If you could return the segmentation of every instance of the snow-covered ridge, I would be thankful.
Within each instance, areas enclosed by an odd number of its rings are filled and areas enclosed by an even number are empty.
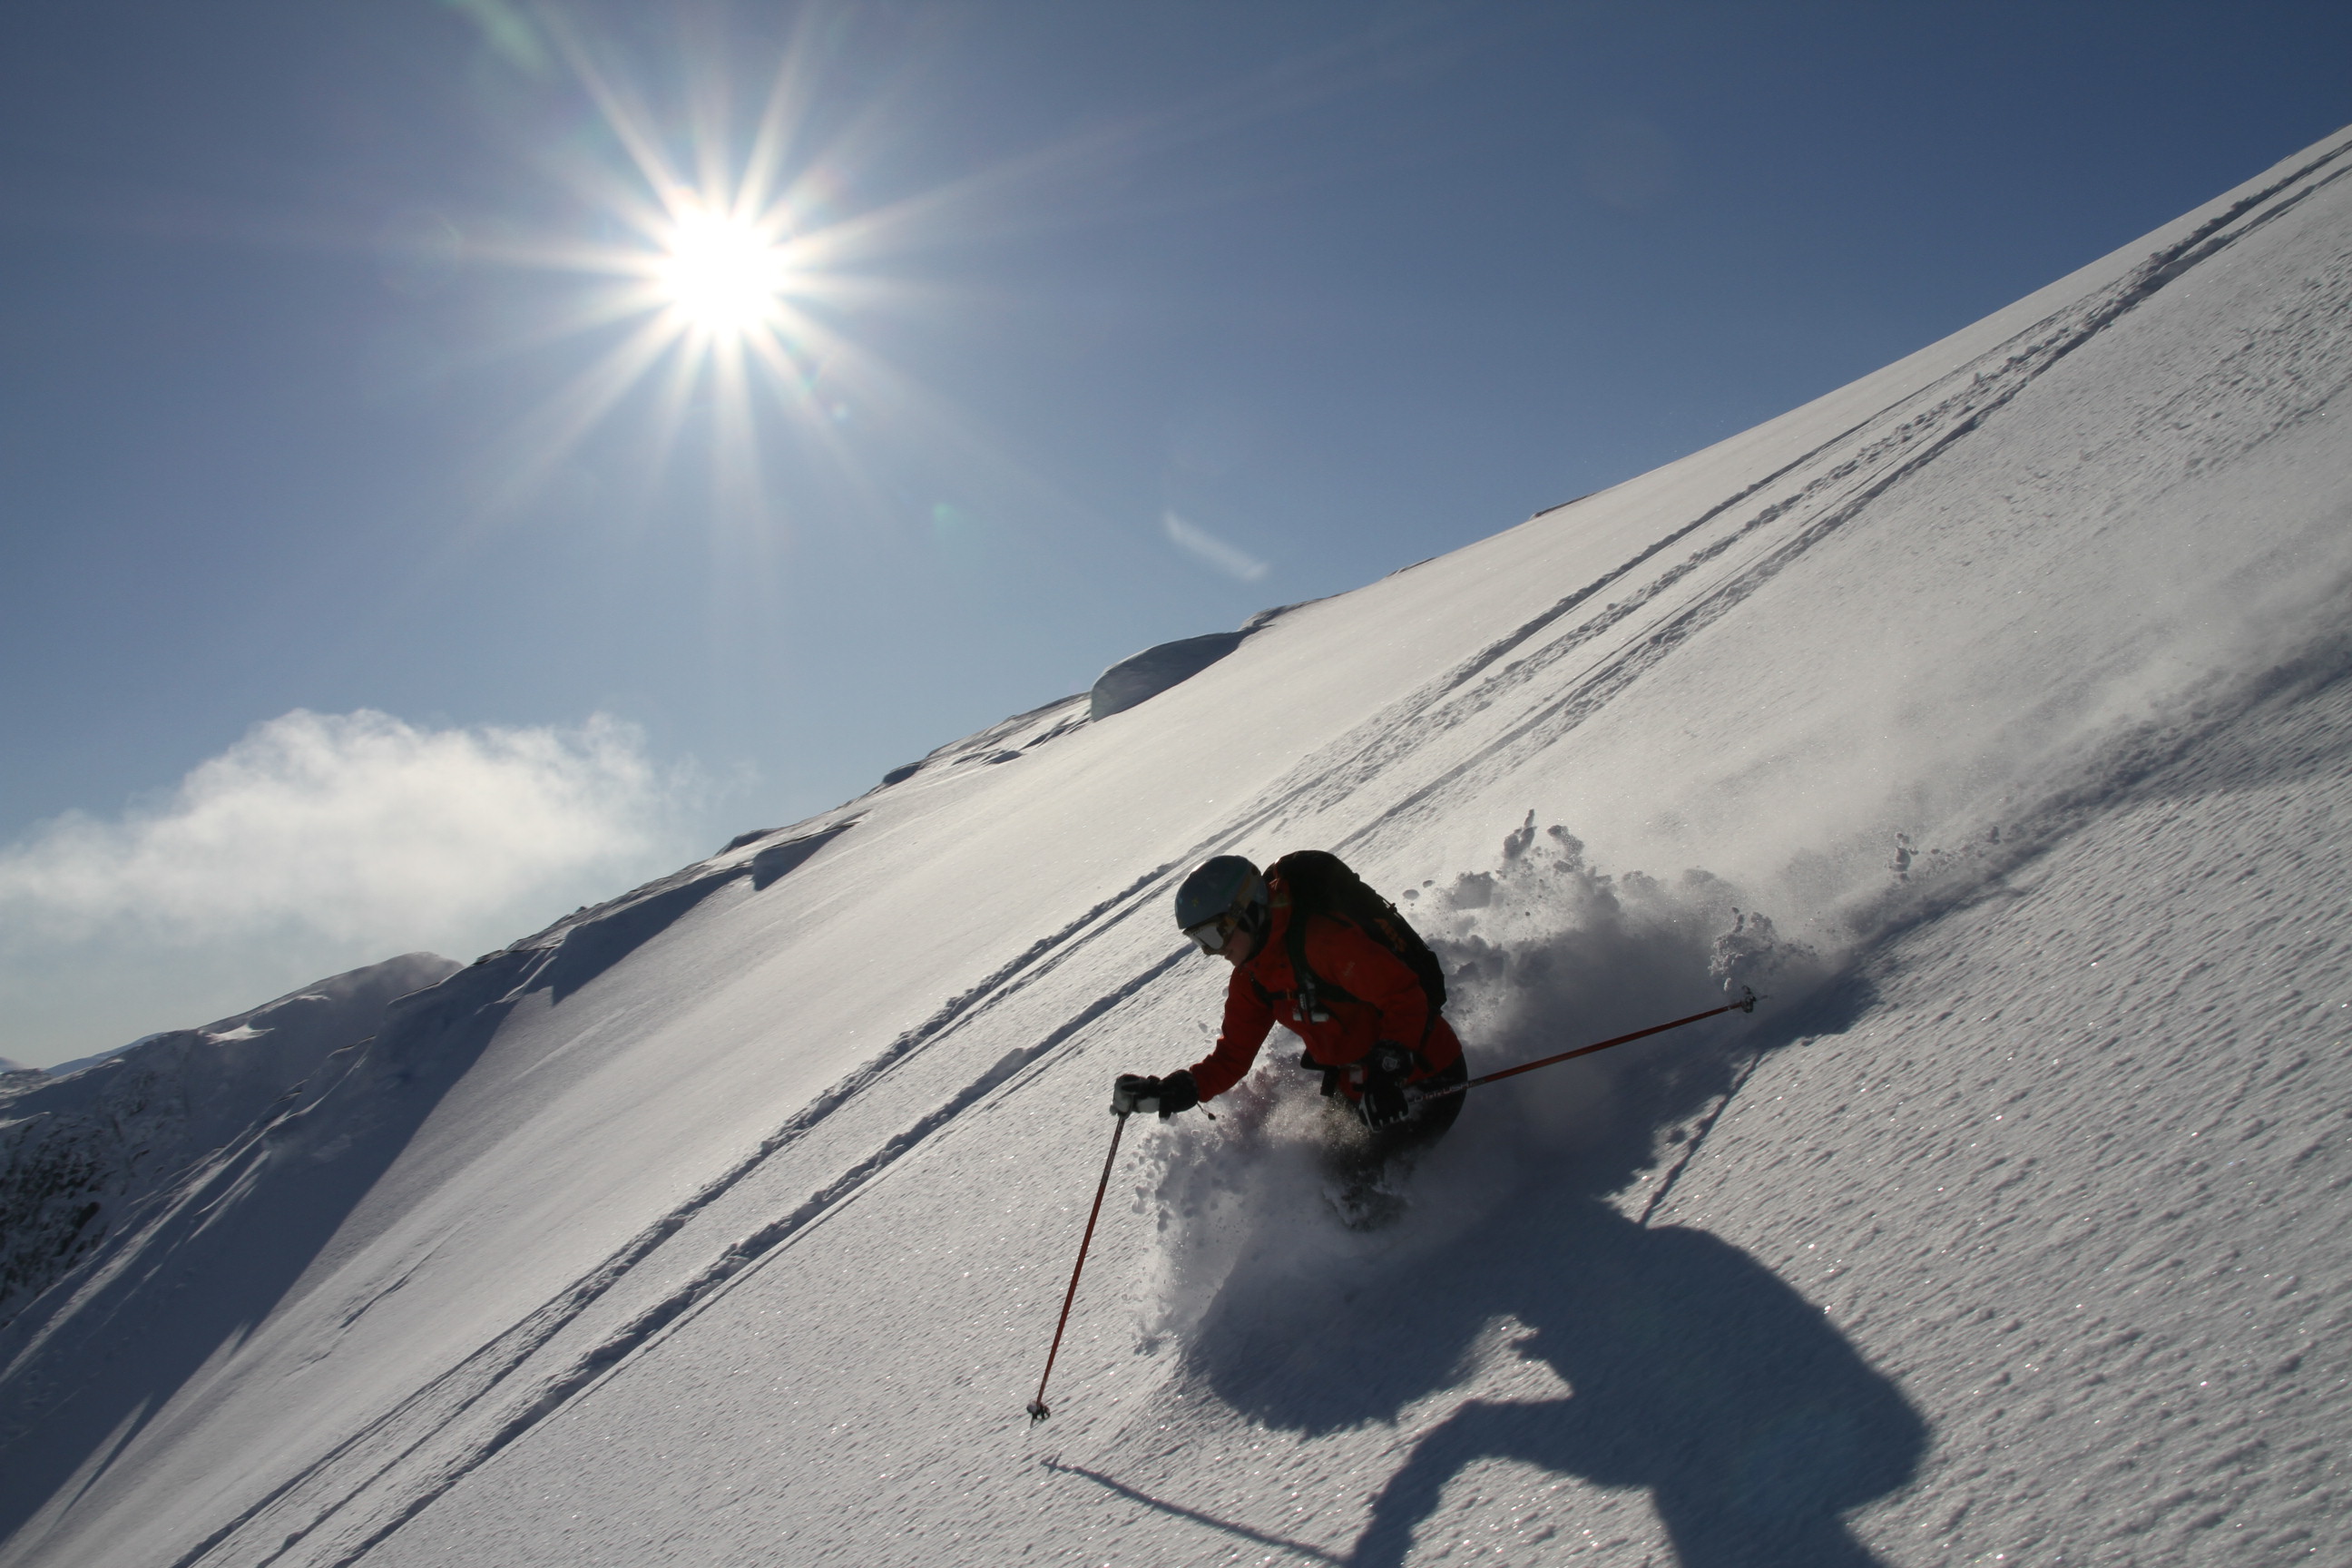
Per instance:
[[[1247,638],[1301,605],[1291,604],[1257,612],[1236,631],[1207,634],[1155,645],[1114,662],[1102,672],[1087,693],[1063,699],[1015,715],[974,734],[938,747],[919,761],[887,771],[878,788],[898,785],[924,772],[978,763],[995,764],[1014,761],[1034,749],[1074,732],[1079,726],[1123,712],[1184,682],[1237,649]],[[730,850],[762,835],[746,834],[726,847]]]
[[[924,773],[978,764],[994,764],[1014,761],[1034,748],[1060,739],[1088,721],[1086,694],[1077,694],[1016,714],[976,733],[940,746],[917,762],[888,770],[877,788],[895,787]]]
[[[1300,605],[1274,607],[1255,614],[1235,632],[1208,634],[1156,645],[1111,664],[1097,678],[1088,693],[1088,717],[1097,721],[1132,708],[1188,679],[1234,651],[1250,637]]]
[[[14,1075],[0,1081],[0,1325],[136,1218],[149,1199],[173,1189],[192,1164],[245,1137],[334,1056],[371,1037],[395,998],[426,989],[459,967],[436,954],[411,953],[336,976],[202,1028],[157,1034],[70,1073]]]
[[[1437,1561],[1737,1563],[2290,1561],[2347,1557],[2339,1324],[2352,1300],[2346,1131],[2352,750],[2352,449],[2336,425],[2352,365],[2352,139],[2341,136],[2036,298],[1759,430],[1348,595],[1297,609],[1108,724],[1072,697],[938,751],[898,782],[572,917],[403,1002],[343,1073],[203,1166],[0,1334],[0,1563],[415,1563]],[[1335,847],[1403,901],[1449,961],[1474,1061],[1487,1068],[1692,1010],[1732,983],[1771,992],[1767,1009],[1478,1092],[1393,1230],[1367,1240],[1329,1226],[1314,1186],[1315,1097],[1273,1059],[1206,1119],[1131,1126],[1043,1429],[1022,1421],[1108,1136],[1107,1081],[1200,1055],[1219,983],[1167,922],[1171,884],[1206,852]]]

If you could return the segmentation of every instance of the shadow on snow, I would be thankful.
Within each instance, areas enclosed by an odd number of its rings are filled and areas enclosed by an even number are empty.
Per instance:
[[[1221,1405],[1249,1421],[1309,1436],[1385,1421],[1462,1382],[1500,1323],[1517,1324],[1517,1353],[1546,1363],[1572,1392],[1560,1399],[1465,1401],[1423,1435],[1378,1493],[1351,1551],[1311,1554],[1371,1568],[1403,1563],[1450,1480],[1480,1460],[1513,1460],[1610,1489],[1644,1489],[1685,1568],[1861,1568],[1874,1562],[1840,1516],[1906,1484],[1927,1446],[1927,1426],[1889,1379],[1868,1365],[1822,1310],[1748,1253],[1696,1227],[1644,1225],[1608,1201],[1649,1184],[1651,1209],[1761,1056],[1806,1037],[1842,1031],[1870,1006],[1867,981],[1783,975],[1782,991],[1810,994],[1740,1034],[1713,1026],[1628,1047],[1484,1091],[1416,1175],[1407,1236],[1349,1251],[1303,1200],[1244,1243],[1187,1332],[1182,1369],[1163,1399]],[[1642,1022],[1557,1009],[1568,994],[1594,994],[1585,975],[1538,994],[1530,1016],[1491,1019],[1511,1059],[1564,1016],[1595,1037]],[[1667,1016],[1696,997],[1685,963],[1681,982],[1638,987]],[[1108,1476],[1088,1476],[1142,1501],[1165,1506]]]
[[[168,1195],[10,1322],[0,1345],[0,1557],[29,1555],[176,1399],[202,1411],[205,1382],[274,1314],[330,1277],[334,1258],[361,1245],[351,1230],[370,1194],[445,1097],[474,1065],[515,1003],[543,989],[555,1005],[667,929],[712,892],[742,877],[764,890],[854,824],[782,842],[714,872],[699,864],[567,921],[394,1005],[375,1038],[340,1052],[237,1141],[194,1164]],[[405,1280],[396,1279],[348,1311],[337,1328],[347,1327]],[[198,1545],[200,1556],[268,1501],[267,1496]]]

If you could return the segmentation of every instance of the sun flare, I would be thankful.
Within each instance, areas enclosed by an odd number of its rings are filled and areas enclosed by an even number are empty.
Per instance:
[[[715,336],[738,336],[773,318],[784,283],[782,250],[758,224],[704,210],[689,209],[679,215],[667,242],[667,253],[656,275],[672,308],[702,331]]]
[[[522,347],[583,340],[597,346],[542,404],[520,421],[494,497],[499,505],[528,505],[579,458],[593,432],[628,405],[644,419],[645,458],[657,468],[691,446],[708,451],[719,510],[742,520],[770,517],[769,444],[803,458],[801,484],[821,465],[866,504],[884,505],[861,453],[880,427],[857,416],[887,405],[898,420],[931,422],[929,443],[971,441],[953,416],[855,333],[860,317],[923,302],[922,291],[887,275],[887,262],[904,247],[925,248],[992,184],[971,180],[868,205],[858,200],[862,119],[829,137],[815,128],[840,116],[819,100],[821,39],[795,38],[756,112],[740,113],[725,62],[688,60],[679,100],[657,105],[596,41],[552,11],[533,17],[602,118],[598,134],[578,138],[561,165],[595,223],[594,237],[520,237],[492,254],[523,266],[570,272],[583,279],[518,340]]]

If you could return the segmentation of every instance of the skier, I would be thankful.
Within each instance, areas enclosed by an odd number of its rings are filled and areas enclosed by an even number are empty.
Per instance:
[[[1272,1026],[1280,1021],[1307,1046],[1299,1065],[1323,1075],[1322,1093],[1351,1110],[1370,1137],[1352,1141],[1344,1163],[1360,1174],[1374,1175],[1388,1160],[1435,1142],[1460,1112],[1462,1094],[1423,1097],[1465,1081],[1461,1044],[1441,1012],[1444,982],[1433,957],[1398,914],[1332,856],[1310,851],[1278,859],[1264,874],[1246,858],[1221,855],[1203,863],[1181,885],[1176,900],[1177,923],[1202,950],[1232,964],[1220,1037],[1206,1058],[1164,1077],[1121,1074],[1115,1084],[1113,1110],[1174,1115],[1227,1090],[1248,1073]]]

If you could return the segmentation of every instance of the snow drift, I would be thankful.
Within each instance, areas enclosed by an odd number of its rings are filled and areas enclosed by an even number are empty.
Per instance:
[[[2352,137],[2341,135],[1981,324],[1730,442],[1345,596],[1294,609],[1145,702],[1096,719],[1073,697],[939,751],[868,795],[574,917],[402,1002],[335,1085],[188,1179],[163,1225],[110,1238],[0,1331],[6,1564],[1306,1563],[2249,1563],[2352,1558],[2343,1452],[2352,953],[2340,890],[2352,883]],[[1108,1134],[1108,1080],[1201,1055],[1221,980],[1169,927],[1172,884],[1206,853],[1331,847],[1406,902],[1454,965],[1465,1037],[1481,1068],[1672,1015],[1746,981],[1769,1007],[1476,1093],[1389,1231],[1340,1233],[1317,1206],[1312,1092],[1274,1057],[1207,1120],[1134,1125],[1042,1428],[1022,1419]]]

